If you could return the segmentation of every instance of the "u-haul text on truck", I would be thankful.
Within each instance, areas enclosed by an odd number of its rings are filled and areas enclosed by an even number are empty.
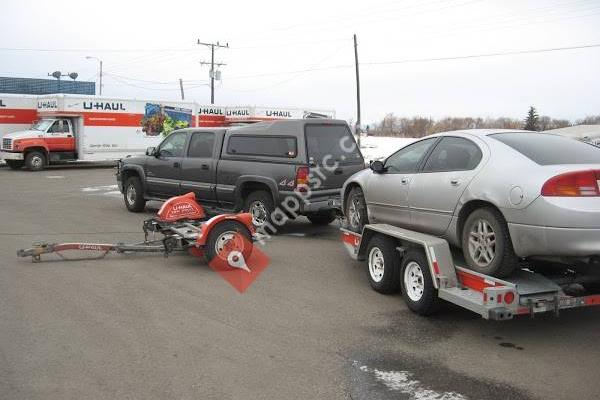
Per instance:
[[[276,119],[307,118],[335,118],[335,112],[331,110],[322,110],[235,106],[229,107],[212,105],[207,106],[189,102],[100,98],[95,96],[59,95],[37,96],[11,95],[0,95],[0,134],[2,141],[0,156],[11,168],[16,169],[24,166],[31,170],[40,170],[50,163],[70,161],[105,161],[116,160],[131,154],[143,153],[147,147],[155,146],[172,130],[187,127],[218,127]]]

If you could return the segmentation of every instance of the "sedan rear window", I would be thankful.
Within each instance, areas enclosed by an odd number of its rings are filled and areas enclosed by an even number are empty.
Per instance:
[[[600,148],[594,146],[574,139],[552,134],[536,133],[500,133],[489,136],[509,146],[533,161],[540,165],[579,164],[587,164],[600,163]]]

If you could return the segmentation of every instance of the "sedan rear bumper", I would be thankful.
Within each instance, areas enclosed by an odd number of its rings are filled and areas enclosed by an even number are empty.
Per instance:
[[[600,229],[568,228],[547,227],[510,223],[508,225],[515,252],[520,257],[543,256],[586,257],[596,255],[600,255]]]

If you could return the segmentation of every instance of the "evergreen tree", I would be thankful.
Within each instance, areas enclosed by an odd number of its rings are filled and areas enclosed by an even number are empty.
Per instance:
[[[527,116],[525,120],[524,130],[535,131],[539,131],[539,117],[535,108],[535,107],[531,106],[528,112]]]

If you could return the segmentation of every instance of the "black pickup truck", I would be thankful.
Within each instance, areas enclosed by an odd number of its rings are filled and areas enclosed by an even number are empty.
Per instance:
[[[193,191],[203,206],[221,211],[250,211],[256,226],[272,223],[277,214],[276,209],[288,217],[304,215],[315,224],[328,224],[334,220],[336,211],[340,206],[340,191],[346,179],[364,167],[364,160],[345,121],[326,119],[307,119],[264,122],[241,127],[223,128],[190,128],[174,131],[156,148],[148,148],[145,156],[128,157],[118,162],[117,179],[127,208],[134,212],[143,211],[147,200],[163,200],[176,195]]]

